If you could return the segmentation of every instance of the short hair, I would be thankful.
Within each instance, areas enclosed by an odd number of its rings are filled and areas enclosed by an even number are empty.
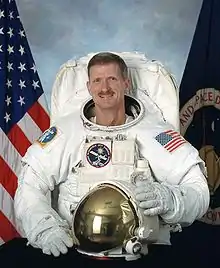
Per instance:
[[[111,63],[115,63],[118,65],[121,72],[123,78],[127,78],[128,76],[128,69],[126,64],[124,60],[119,56],[113,53],[109,52],[102,52],[95,54],[90,60],[87,66],[88,77],[89,75],[90,77],[90,70],[92,66],[97,65],[102,65]]]

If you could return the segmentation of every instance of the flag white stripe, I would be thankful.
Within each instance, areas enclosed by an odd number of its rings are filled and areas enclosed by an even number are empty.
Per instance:
[[[21,161],[21,156],[19,153],[8,138],[1,128],[0,129],[0,154],[3,159],[8,165],[10,168],[15,174],[18,178],[19,172],[20,174],[21,164],[18,163]]]
[[[165,145],[164,147],[167,149],[178,141],[182,141],[183,139],[180,137],[176,137],[174,138]]]
[[[181,146],[181,145],[186,143],[186,141],[183,141],[177,144],[168,150],[171,152],[175,150],[180,146]]]
[[[182,143],[185,143],[185,141],[181,139],[179,139],[179,140],[174,142],[170,144],[168,144],[170,145],[165,148],[168,150],[170,150],[174,147]]]
[[[32,143],[37,140],[42,133],[41,129],[38,126],[28,113],[26,113],[17,124],[21,129],[24,133],[28,140]]]
[[[45,97],[45,94],[43,94],[39,97],[38,102],[42,107],[49,116],[48,109],[48,108]]]
[[[5,216],[11,223],[15,228],[15,221],[13,212],[14,210],[14,202],[11,196],[10,195],[2,185],[1,183],[0,185],[0,194],[2,202],[0,202],[0,211],[2,211]]]
[[[0,246],[4,244],[5,243],[1,237],[0,238]]]

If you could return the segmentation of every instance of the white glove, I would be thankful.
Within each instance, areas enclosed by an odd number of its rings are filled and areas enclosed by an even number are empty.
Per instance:
[[[49,255],[53,254],[56,258],[57,257],[61,254],[59,253],[66,254],[68,250],[68,247],[72,247],[73,245],[73,241],[71,237],[68,233],[69,232],[65,230],[60,227],[56,226],[56,227],[46,230],[42,235],[41,240],[41,246],[43,253]]]
[[[136,184],[135,191],[134,189],[135,194],[135,198],[138,203],[139,201],[139,204],[138,204],[140,208],[144,209],[144,215],[150,216],[161,215],[165,214],[174,210],[173,196],[172,191],[165,185],[157,182],[141,181],[137,181]]]

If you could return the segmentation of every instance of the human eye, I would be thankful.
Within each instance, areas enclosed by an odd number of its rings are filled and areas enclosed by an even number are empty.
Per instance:
[[[93,83],[98,83],[102,80],[99,78],[95,78],[93,81]]]
[[[117,78],[113,76],[111,76],[110,79],[112,81],[117,81]]]

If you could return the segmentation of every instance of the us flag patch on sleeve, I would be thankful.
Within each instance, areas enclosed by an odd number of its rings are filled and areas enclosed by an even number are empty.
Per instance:
[[[172,152],[174,151],[182,145],[188,142],[177,132],[172,130],[167,130],[157,135],[155,138],[167,151]]]

